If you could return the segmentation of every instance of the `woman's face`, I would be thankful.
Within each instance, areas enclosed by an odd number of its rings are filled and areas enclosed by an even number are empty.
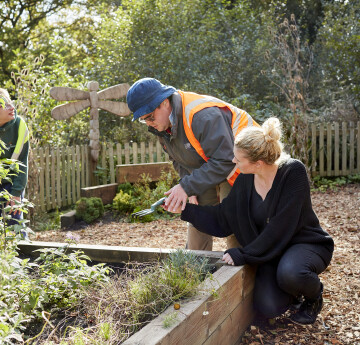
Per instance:
[[[237,168],[244,174],[254,174],[256,171],[256,163],[250,162],[246,154],[243,150],[234,147],[234,157],[232,161],[234,163],[235,163]]]
[[[11,100],[6,97],[2,96],[0,96],[1,100],[0,101],[0,126],[1,126],[15,118],[15,110],[14,106],[11,101]]]

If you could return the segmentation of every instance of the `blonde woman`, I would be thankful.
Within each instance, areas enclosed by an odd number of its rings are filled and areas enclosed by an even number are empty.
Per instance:
[[[0,158],[16,159],[21,163],[18,175],[11,171],[10,180],[2,180],[0,184],[0,191],[6,190],[11,194],[9,202],[2,201],[0,212],[1,217],[2,208],[7,202],[14,208],[12,214],[11,212],[12,219],[22,219],[22,212],[14,207],[17,204],[22,200],[27,181],[29,142],[29,132],[24,120],[20,117],[18,115],[7,90],[0,88],[0,139],[5,145],[4,151],[1,155]],[[19,223],[15,220],[11,220],[6,223],[10,225]]]
[[[227,249],[222,259],[229,265],[256,265],[257,269],[254,292],[254,307],[263,317],[272,318],[281,315],[300,299],[302,303],[296,312],[291,315],[292,321],[299,324],[313,324],[322,308],[322,296],[323,286],[319,279],[318,275],[325,270],[331,261],[334,244],[332,238],[321,227],[317,217],[312,208],[309,183],[304,165],[299,161],[291,158],[283,153],[283,146],[281,142],[281,127],[278,118],[270,118],[260,127],[251,127],[243,129],[236,138],[234,145],[234,162],[241,171],[229,195],[219,206],[202,206],[187,204],[181,215],[182,219],[192,223],[197,229],[213,236],[222,237],[234,234],[242,247]],[[182,209],[174,210],[167,211],[180,213]]]

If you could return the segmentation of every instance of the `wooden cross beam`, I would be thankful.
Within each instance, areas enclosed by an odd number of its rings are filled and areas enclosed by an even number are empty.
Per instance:
[[[100,148],[99,137],[99,108],[107,111],[122,117],[130,115],[131,112],[126,103],[122,102],[112,101],[108,99],[119,99],[125,97],[130,86],[126,83],[113,86],[98,92],[99,86],[98,82],[93,81],[88,83],[88,87],[89,91],[84,91],[68,87],[54,87],[50,89],[50,96],[59,101],[75,101],[60,105],[53,108],[51,114],[54,119],[63,120],[70,118],[90,106],[90,131],[89,135],[90,139],[91,156],[93,161],[97,162],[99,155]]]

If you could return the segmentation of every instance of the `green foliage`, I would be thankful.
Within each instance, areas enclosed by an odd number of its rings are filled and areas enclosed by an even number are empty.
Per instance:
[[[34,218],[31,223],[33,228],[37,231],[56,230],[60,229],[61,223],[61,214],[65,213],[65,212],[69,211],[69,209],[60,211],[57,207],[55,210],[51,212],[41,213],[34,216]]]
[[[23,334],[33,321],[41,319],[43,312],[55,312],[64,307],[69,308],[77,304],[83,292],[83,288],[97,282],[106,282],[109,270],[102,265],[98,265],[90,267],[86,264],[89,258],[79,251],[67,253],[68,246],[60,248],[41,250],[39,258],[32,263],[29,259],[19,259],[17,244],[22,237],[20,231],[26,230],[22,224],[8,226],[7,221],[9,217],[10,207],[4,207],[0,219],[0,340],[1,344],[23,343]],[[0,175],[4,180],[10,171],[7,166],[7,161],[0,158]],[[0,192],[0,197],[8,200],[10,195],[6,192]],[[21,211],[26,211],[25,205],[19,205]],[[16,166],[18,163],[11,162]]]
[[[197,290],[193,288],[198,286],[210,270],[208,263],[208,259],[197,257],[194,253],[181,250],[177,250],[169,254],[169,258],[164,261],[163,271],[159,279],[163,281],[167,285],[171,287],[174,300],[177,300],[181,298],[190,296]]]
[[[61,9],[67,7],[73,0],[45,2],[36,2],[29,0],[22,1],[10,0],[3,4],[0,13],[0,27],[2,34],[0,49],[1,62],[0,81],[10,77],[11,64],[17,57],[16,51],[24,51],[25,55],[29,55],[30,51],[34,48],[34,44],[29,44],[29,41],[35,43],[37,38],[35,33],[37,29],[41,27],[45,30],[50,28],[42,27],[47,17],[52,15]]]
[[[104,212],[104,207],[101,198],[93,197],[89,198],[85,198],[83,197],[76,202],[76,217],[83,220],[88,224],[99,218],[103,216]]]
[[[220,0],[207,0],[107,1],[64,1],[40,2],[11,0],[0,14],[2,34],[0,84],[8,86],[14,98],[25,105],[19,113],[27,118],[31,128],[32,144],[69,145],[88,142],[89,114],[85,111],[65,121],[55,121],[50,117],[51,109],[59,103],[49,97],[49,88],[53,86],[67,86],[84,90],[90,80],[98,81],[101,89],[123,82],[133,83],[139,77],[155,77],[180,89],[213,95],[244,109],[260,122],[271,116],[278,116],[287,123],[288,135],[299,132],[291,129],[293,120],[286,96],[260,72],[272,73],[275,64],[285,66],[275,53],[277,49],[267,28],[277,30],[280,23],[294,14],[298,24],[298,39],[301,47],[312,46],[314,54],[313,69],[303,77],[303,85],[309,89],[300,95],[307,98],[307,110],[310,117],[324,119],[358,119],[360,111],[359,96],[359,27],[358,23],[359,1],[317,1],[303,0],[286,2],[249,0],[236,1]],[[152,137],[143,124],[131,122],[131,117],[118,117],[101,110],[99,118],[101,140],[114,142],[145,141]],[[291,73],[280,80],[279,86],[295,77]],[[301,53],[297,61],[304,68],[305,55]]]
[[[119,191],[113,201],[113,209],[120,213],[127,214],[149,208],[155,202],[163,197],[165,192],[167,191],[177,183],[178,179],[178,175],[174,169],[172,168],[169,172],[163,171],[162,172],[160,177],[153,188],[154,184],[149,176],[145,174],[142,174],[140,180],[133,185],[129,183],[121,184],[119,186]],[[153,221],[155,216],[157,215],[153,213],[140,218],[136,221],[143,222]],[[156,210],[158,215],[166,215],[165,214],[160,207]]]
[[[28,259],[22,260],[18,258],[15,247],[7,247],[6,251],[0,253],[0,295],[2,302],[0,309],[0,343],[11,344],[13,339],[22,340],[22,333],[31,322],[38,322],[42,317],[42,312],[47,311],[54,314],[62,308],[72,308],[76,306],[84,292],[84,287],[97,283],[108,281],[109,268],[104,268],[103,264],[91,266],[86,265],[89,258],[80,251],[68,253],[68,246],[59,248],[51,248],[40,250],[40,256],[33,264]]]
[[[317,40],[314,45],[316,49],[318,57],[317,61],[318,65],[311,84],[315,86],[314,94],[318,96],[318,104],[321,104],[321,116],[327,114],[332,120],[341,119],[347,119],[354,115],[358,117],[360,112],[360,67],[359,60],[360,38],[360,27],[358,23],[359,19],[360,3],[357,1],[329,1],[325,2],[324,11],[325,17],[319,30]]]
[[[39,288],[29,291],[33,302],[31,305],[32,308],[39,307],[42,309],[46,306],[51,306],[51,308],[55,308],[73,307],[77,304],[82,292],[81,287],[89,286],[92,283],[96,282],[107,281],[107,276],[110,270],[101,264],[90,266],[87,263],[92,260],[81,251],[70,252],[68,246],[57,248],[48,248],[37,250],[41,254],[35,261],[38,265],[36,272],[38,277],[35,283]]]
[[[165,316],[163,322],[163,327],[165,328],[169,328],[174,325],[177,321],[178,317],[178,313],[176,311]]]
[[[132,195],[127,193],[122,190],[120,190],[117,194],[113,200],[113,209],[120,213],[129,213],[133,212],[136,207],[136,203],[132,197]]]
[[[83,310],[93,321],[92,326],[83,330],[74,329],[64,341],[68,343],[75,343],[75,339],[79,340],[79,344],[86,339],[86,343],[115,345],[121,343],[166,309],[170,305],[176,303],[183,299],[194,295],[198,291],[202,281],[209,276],[209,263],[207,259],[197,257],[191,252],[183,250],[178,250],[171,253],[167,259],[156,263],[140,264],[133,263],[125,268],[121,274],[94,289],[87,289],[87,297],[83,301]],[[177,317],[174,312],[164,323],[164,327],[168,327],[176,322]]]
[[[312,179],[314,186],[313,190],[318,190],[322,192],[326,192],[328,190],[336,191],[338,188],[344,185],[351,183],[360,183],[360,174],[356,174],[354,175],[345,176],[339,177],[329,178],[318,176],[316,176]]]

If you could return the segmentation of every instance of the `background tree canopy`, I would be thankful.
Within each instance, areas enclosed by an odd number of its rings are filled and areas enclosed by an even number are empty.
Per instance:
[[[88,142],[88,115],[86,111],[65,122],[54,121],[49,114],[57,103],[50,98],[48,90],[53,86],[67,86],[85,89],[88,81],[97,80],[101,89],[123,82],[131,84],[140,77],[154,77],[177,88],[212,95],[228,101],[248,111],[260,122],[271,115],[280,116],[285,122],[293,116],[289,102],[281,89],[289,83],[289,76],[283,73],[284,48],[277,43],[275,36],[281,34],[289,43],[289,54],[293,54],[290,39],[279,25],[295,14],[299,47],[297,54],[306,88],[299,91],[306,100],[306,116],[310,121],[360,119],[359,87],[360,83],[360,31],[359,27],[360,5],[359,1],[306,0],[271,1],[247,0],[222,1],[218,0],[101,0],[52,0],[44,1],[22,0],[4,0],[0,6],[0,86],[9,88],[14,98],[23,103],[20,110],[32,126],[33,139],[40,144],[65,145]],[[143,125],[100,111],[101,140],[115,142],[146,139],[148,135]]]

